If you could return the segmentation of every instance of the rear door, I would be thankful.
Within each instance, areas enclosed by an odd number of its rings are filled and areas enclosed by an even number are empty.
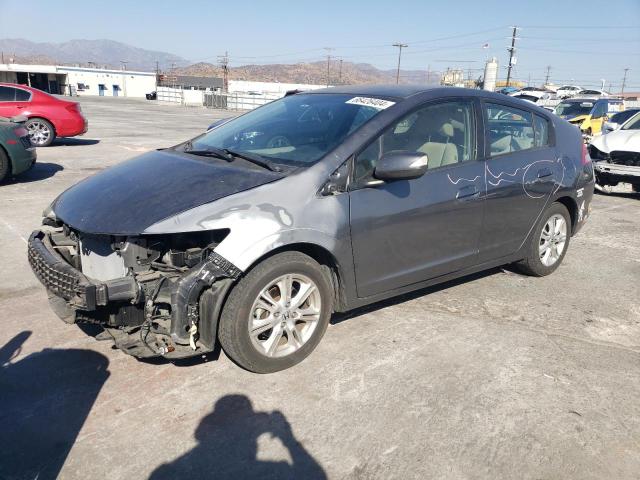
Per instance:
[[[479,107],[479,103],[465,99],[435,102],[423,106],[394,124],[382,135],[355,157],[350,203],[351,233],[358,297],[368,297],[458,270],[476,263],[479,237],[483,213],[483,163],[477,159],[478,124],[475,112]],[[429,168],[426,174],[417,179],[386,182],[376,181],[373,175],[376,163],[383,153],[396,150],[417,151],[428,154]]]
[[[0,116],[9,118],[19,114],[20,110],[16,101],[16,89],[12,87],[0,85]]]
[[[555,149],[553,133],[550,122],[543,117],[525,109],[515,108],[504,104],[485,102],[483,106],[486,127],[485,172],[486,195],[485,216],[481,235],[479,261],[483,262],[503,257],[516,252],[521,246],[540,215],[545,208],[558,180],[563,176],[564,169]]]

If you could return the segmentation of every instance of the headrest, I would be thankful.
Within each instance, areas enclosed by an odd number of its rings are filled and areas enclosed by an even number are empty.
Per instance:
[[[454,131],[453,127],[451,123],[445,123],[441,126],[440,131],[440,133],[445,136],[447,137],[451,137],[454,135]]]

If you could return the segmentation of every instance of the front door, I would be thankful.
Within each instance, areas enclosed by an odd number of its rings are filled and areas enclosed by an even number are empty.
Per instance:
[[[485,162],[486,188],[485,216],[480,243],[480,254],[479,258],[481,262],[497,259],[515,253],[522,245],[544,209],[558,181],[565,175],[569,175],[561,159],[557,157],[549,122],[543,117],[526,110],[495,103],[485,103],[483,109],[485,114],[487,155]]]
[[[477,125],[474,102],[467,100],[452,100],[428,104],[408,115],[393,125],[355,157],[352,187],[350,194],[350,214],[352,242],[358,297],[367,297],[416,283],[470,266],[477,260],[479,236],[483,214],[483,198],[484,190],[483,163],[477,160]],[[384,153],[399,150],[427,153],[429,169],[426,174],[417,179],[381,182],[376,180],[374,174],[376,162]]]

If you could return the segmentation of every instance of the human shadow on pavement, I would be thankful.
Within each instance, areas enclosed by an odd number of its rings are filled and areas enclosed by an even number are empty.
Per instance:
[[[244,395],[226,395],[217,401],[212,412],[203,419],[196,430],[195,437],[198,443],[193,449],[172,462],[160,466],[150,475],[152,480],[173,480],[178,478],[201,479],[238,479],[249,478],[272,479],[325,479],[326,475],[323,469],[294,436],[290,425],[281,412],[255,412],[250,399]],[[280,440],[288,451],[292,460],[291,464],[285,461],[257,460],[258,437],[266,433]]]
[[[23,331],[0,348],[0,423],[2,430],[0,437],[0,479],[56,479],[103,385],[109,376],[107,358],[101,354],[90,350],[70,349],[45,349],[15,361],[31,332]]]

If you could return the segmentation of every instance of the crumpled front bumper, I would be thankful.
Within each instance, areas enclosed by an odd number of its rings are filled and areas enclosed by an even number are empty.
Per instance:
[[[36,230],[30,236],[28,242],[28,259],[32,269],[39,280],[53,295],[63,298],[72,308],[88,311],[92,311],[101,306],[107,306],[110,302],[121,301],[136,301],[141,294],[140,287],[133,277],[129,276],[104,282],[96,282],[86,277],[83,273],[66,262],[54,249],[47,234],[40,230]]]
[[[154,281],[147,283],[132,275],[106,281],[97,281],[89,278],[63,258],[57,251],[47,231],[37,230],[30,235],[28,242],[28,260],[36,276],[48,291],[50,304],[55,313],[66,323],[87,322],[100,324],[113,339],[117,347],[127,353],[137,357],[164,356],[168,358],[182,358],[201,354],[214,349],[217,335],[217,322],[227,291],[240,274],[238,269],[218,255],[212,252],[205,261],[189,270],[182,275],[160,281],[161,275],[152,276]],[[162,286],[166,303],[170,303],[171,313],[163,323],[151,319],[155,298]]]

